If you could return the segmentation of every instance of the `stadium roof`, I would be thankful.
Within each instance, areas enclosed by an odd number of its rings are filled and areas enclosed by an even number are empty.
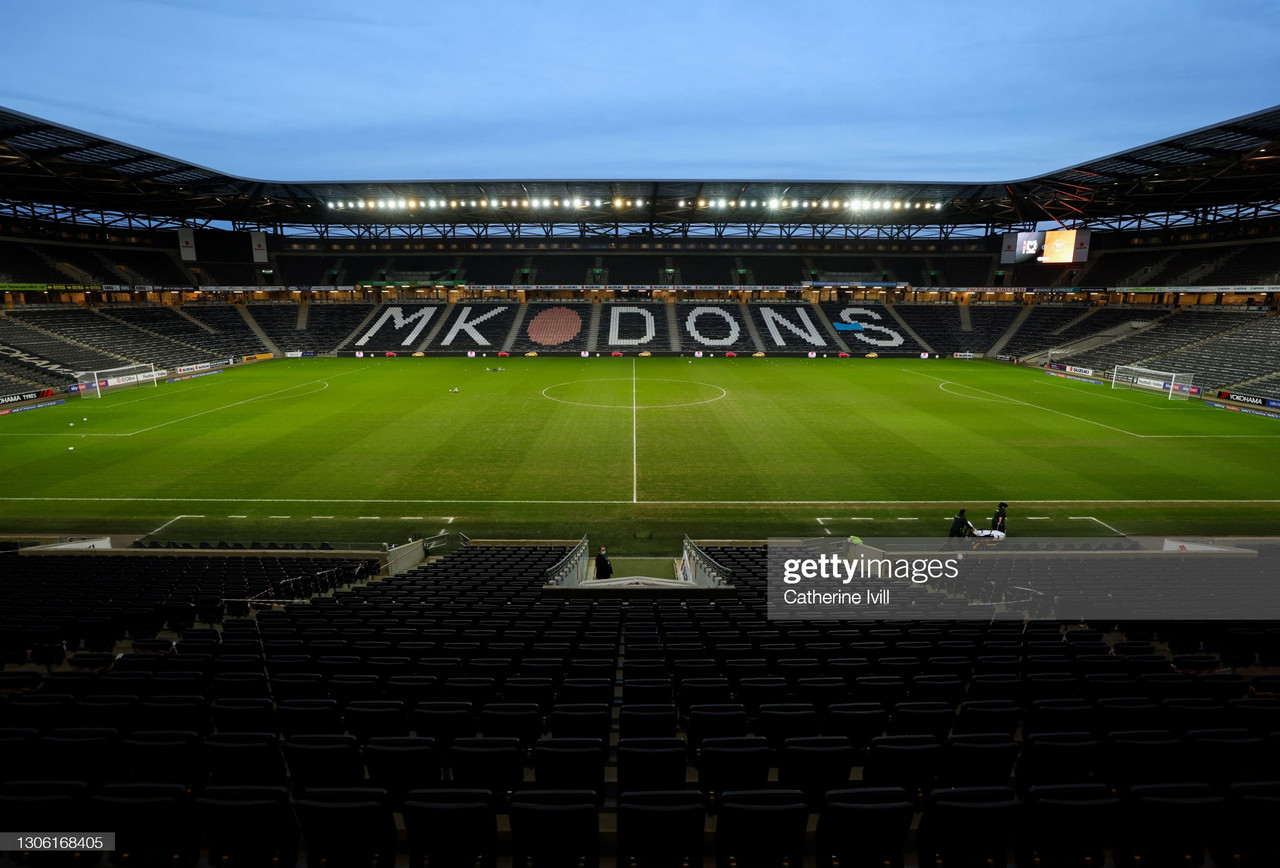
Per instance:
[[[1280,105],[1275,107],[1033,178],[993,183],[761,180],[436,180],[341,182],[277,182],[236,177],[0,107],[0,212],[19,218],[146,228],[219,226],[318,236],[591,235],[846,237],[986,234],[1056,222],[1069,227],[1124,229],[1240,221],[1280,215]]]

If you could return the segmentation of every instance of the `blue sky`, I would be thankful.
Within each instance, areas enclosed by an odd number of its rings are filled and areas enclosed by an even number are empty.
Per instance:
[[[827,2],[539,0],[516,2],[433,0],[255,0],[0,0],[0,105],[237,175],[276,180],[639,178],[1002,181],[1035,175],[1280,103],[1280,2],[1153,0],[982,2]]]

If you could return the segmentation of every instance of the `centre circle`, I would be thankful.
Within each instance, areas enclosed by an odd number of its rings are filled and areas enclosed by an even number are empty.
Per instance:
[[[625,377],[576,380],[548,386],[542,390],[543,397],[559,403],[601,409],[665,409],[693,406],[710,403],[724,397],[727,393],[723,388],[711,384],[674,379]]]

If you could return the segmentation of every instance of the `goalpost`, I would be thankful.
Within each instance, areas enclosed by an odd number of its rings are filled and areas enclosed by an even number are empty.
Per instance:
[[[1199,390],[1194,386],[1195,373],[1164,371],[1132,365],[1116,365],[1113,371],[1111,385],[1113,389],[1143,389],[1166,392],[1170,400],[1186,400],[1194,394],[1199,394]]]
[[[100,398],[103,390],[113,388],[135,388],[147,385],[157,387],[159,378],[166,372],[157,372],[154,365],[149,363],[142,363],[95,371],[77,372],[75,390],[81,397],[91,397]]]

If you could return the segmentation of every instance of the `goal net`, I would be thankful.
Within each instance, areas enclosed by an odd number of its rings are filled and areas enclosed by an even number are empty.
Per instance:
[[[1138,366],[1118,365],[1114,368],[1111,383],[1113,389],[1142,389],[1167,393],[1169,400],[1185,400],[1193,395],[1199,395],[1199,390],[1194,384],[1194,373],[1165,371]]]
[[[149,386],[156,387],[163,371],[157,372],[153,364],[144,363],[115,368],[77,373],[76,378],[75,391],[82,397],[101,397],[103,390]]]

